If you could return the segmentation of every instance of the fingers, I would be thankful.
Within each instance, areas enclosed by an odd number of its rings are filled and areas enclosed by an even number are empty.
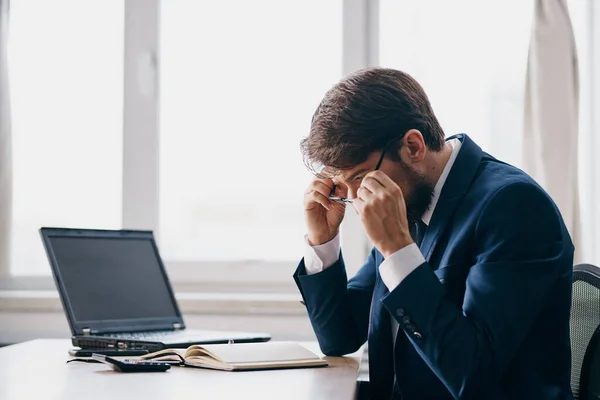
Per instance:
[[[361,188],[364,188],[373,194],[375,198],[382,198],[389,194],[395,197],[401,196],[401,191],[399,187],[391,178],[381,171],[377,170],[367,174],[361,183]]]
[[[383,187],[391,189],[397,187],[397,184],[386,174],[380,170],[376,170],[367,174],[363,180],[363,185],[367,181],[372,181],[372,180],[376,182]]]
[[[366,186],[361,185],[358,190],[357,189],[356,196],[357,198],[367,202],[372,201],[375,195],[374,194],[372,189],[370,189]]]
[[[357,197],[369,203],[371,203],[377,199],[383,198],[389,191],[376,177],[368,173],[362,181],[360,187],[357,191]]]
[[[377,208],[370,202],[358,198],[353,201],[352,204],[355,210],[355,211],[363,222],[364,223],[369,220],[373,220],[373,217],[375,217],[377,212]]]
[[[390,206],[390,200],[395,203],[402,198],[402,191],[396,183],[383,172],[377,170],[366,175],[357,191],[355,202],[355,209],[362,218],[368,218],[371,213],[375,210],[382,210]]]
[[[362,189],[369,192],[371,194],[380,192],[386,189],[385,188],[376,178],[368,175],[363,178],[363,179],[361,183],[361,187],[357,193]]]
[[[363,200],[359,198],[355,198],[352,204],[355,210],[358,214],[362,216],[364,213],[365,206],[366,204]]]
[[[313,180],[304,194],[308,194],[313,191],[316,191],[327,197],[330,195],[331,189],[333,185],[333,181],[330,179],[322,179],[318,178]]]
[[[311,203],[317,203],[323,206],[325,209],[330,210],[333,204],[328,198],[332,188],[333,183],[331,179],[323,179],[317,178],[312,181],[305,193],[305,203],[307,207]]]
[[[311,202],[321,204],[325,209],[330,210],[333,205],[331,200],[328,199],[328,195],[327,197],[318,191],[314,190],[313,191],[307,194],[306,197],[307,203]]]

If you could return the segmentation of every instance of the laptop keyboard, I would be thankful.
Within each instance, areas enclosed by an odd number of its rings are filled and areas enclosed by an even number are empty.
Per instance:
[[[155,341],[159,341],[162,339],[169,338],[177,336],[180,336],[184,333],[181,331],[152,331],[148,332],[143,332],[121,333],[106,334],[102,336],[113,338],[122,339],[138,340]]]

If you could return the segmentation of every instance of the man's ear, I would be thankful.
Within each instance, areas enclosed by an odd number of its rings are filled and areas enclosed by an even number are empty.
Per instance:
[[[400,149],[405,151],[401,154],[406,158],[407,156],[409,160],[413,162],[418,162],[423,160],[426,151],[426,147],[422,133],[416,129],[412,129],[407,131],[402,140],[403,144]]]

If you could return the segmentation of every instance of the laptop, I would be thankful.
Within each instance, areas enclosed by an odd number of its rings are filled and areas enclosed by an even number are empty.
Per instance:
[[[152,232],[137,230],[98,230],[42,227],[40,232],[66,316],[72,333],[72,345],[85,349],[120,349],[156,351],[165,348],[185,348],[194,344],[240,343],[270,341],[271,335],[263,333],[187,330]]]

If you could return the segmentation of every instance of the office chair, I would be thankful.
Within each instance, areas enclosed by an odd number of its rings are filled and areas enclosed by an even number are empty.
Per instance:
[[[575,400],[600,399],[600,271],[599,267],[589,264],[574,265],[573,276],[573,284],[572,307],[570,317],[570,327],[572,352],[571,385],[572,390]]]

